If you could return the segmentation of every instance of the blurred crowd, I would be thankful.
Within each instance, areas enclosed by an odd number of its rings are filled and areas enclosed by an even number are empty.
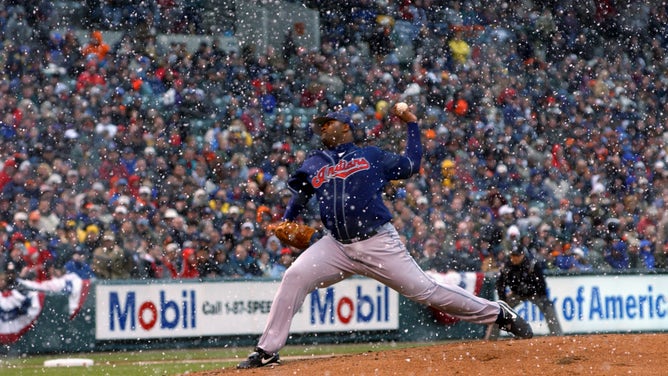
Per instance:
[[[667,178],[668,110],[667,5],[649,7],[641,2],[617,9],[614,1],[573,2],[569,1],[361,1],[321,2],[321,48],[304,49],[288,34],[282,47],[256,51],[251,41],[243,41],[239,52],[224,52],[216,42],[203,42],[192,52],[182,43],[158,43],[158,32],[201,32],[190,26],[166,27],[160,9],[132,13],[134,26],[112,45],[105,38],[105,32],[127,26],[123,17],[99,23],[80,40],[74,31],[49,22],[49,9],[10,2],[0,5],[0,65],[0,272],[34,280],[48,279],[54,270],[77,273],[83,278],[117,279],[144,278],[280,277],[300,251],[283,245],[266,227],[280,220],[292,193],[285,187],[289,176],[319,142],[308,126],[312,117],[337,107],[346,108],[359,125],[359,141],[402,152],[405,132],[399,121],[387,112],[394,101],[407,101],[419,115],[425,156],[419,177],[388,186],[385,201],[395,214],[394,224],[405,239],[409,251],[423,267],[440,271],[497,271],[512,247],[521,247],[556,271],[649,270],[665,268],[668,249]],[[300,219],[322,230],[316,208],[313,204]]]

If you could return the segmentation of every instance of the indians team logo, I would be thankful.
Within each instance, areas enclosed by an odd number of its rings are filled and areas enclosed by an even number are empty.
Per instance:
[[[345,179],[355,173],[361,171],[370,169],[369,162],[364,158],[358,158],[347,161],[343,160],[339,161],[336,165],[330,165],[322,167],[316,174],[312,180],[313,187],[318,188],[331,179],[336,178]]]

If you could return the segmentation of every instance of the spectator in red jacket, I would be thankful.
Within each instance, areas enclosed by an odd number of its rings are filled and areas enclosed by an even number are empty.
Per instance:
[[[98,86],[102,87],[106,86],[106,81],[103,75],[99,73],[98,68],[98,62],[94,59],[90,60],[86,63],[86,69],[81,73],[77,76],[76,85],[76,91],[79,93],[89,93],[92,88]]]
[[[187,247],[183,249],[182,255],[183,263],[181,271],[178,277],[188,279],[195,278],[199,278],[198,264],[197,257],[196,253],[194,248]]]
[[[7,183],[11,181],[14,173],[18,169],[18,165],[17,161],[13,158],[9,158],[4,162],[3,168],[0,172],[0,192],[2,191]]]

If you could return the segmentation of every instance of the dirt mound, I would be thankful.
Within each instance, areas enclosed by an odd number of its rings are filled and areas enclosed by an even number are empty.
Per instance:
[[[352,355],[343,355],[321,358],[284,358],[280,366],[248,370],[228,369],[188,374],[192,376],[213,376],[235,374],[260,375],[418,375],[492,375],[497,376],[531,374],[544,376],[551,375],[664,375],[665,351],[668,346],[668,333],[653,334],[624,334],[578,335],[559,337],[539,337],[528,340],[503,339],[498,341],[470,341],[394,350],[381,351]]]

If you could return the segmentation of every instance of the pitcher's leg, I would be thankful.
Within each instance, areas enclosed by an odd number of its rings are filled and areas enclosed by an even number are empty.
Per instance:
[[[456,285],[452,285],[440,284],[427,276],[431,280],[426,286],[415,289],[404,289],[399,291],[408,298],[443,311],[453,316],[472,323],[489,324],[493,323],[497,320],[500,310],[498,303],[479,297]]]
[[[359,273],[373,278],[394,289],[411,300],[433,307],[463,320],[475,323],[488,324],[495,322],[500,314],[500,307],[497,303],[477,296],[458,286],[452,285],[440,284],[426,274],[409,254],[400,239],[395,229],[393,229],[368,240],[357,243],[354,247],[347,247],[346,251],[349,256],[361,261]]]
[[[489,325],[486,332],[485,339],[492,340],[497,340],[500,335],[500,326],[495,323]],[[523,301],[512,296],[509,296],[506,301],[510,307],[515,307]]]
[[[273,301],[265,328],[257,346],[268,353],[275,353],[284,346],[288,338],[293,316],[302,305],[307,295],[319,287],[325,287],[347,278],[351,275],[343,270],[341,264],[347,260],[344,255],[339,252],[329,239],[323,238],[301,254],[287,270],[284,275]]]
[[[401,241],[397,231],[391,225],[370,239],[356,243],[344,248],[348,257],[358,261],[359,271],[355,270],[359,274],[373,278],[394,289],[411,300],[436,308],[453,316],[472,323],[487,324],[498,323],[502,329],[511,333],[517,338],[531,338],[533,334],[531,326],[509,306],[479,297],[458,286],[438,283],[424,272],[410,255]]]

